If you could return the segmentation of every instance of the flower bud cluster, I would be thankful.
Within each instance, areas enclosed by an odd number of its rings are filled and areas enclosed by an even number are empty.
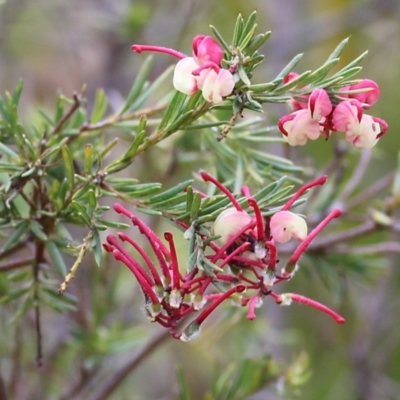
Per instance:
[[[373,80],[365,79],[357,83],[340,88],[340,96],[331,99],[327,91],[321,88],[316,88],[309,95],[290,100],[289,104],[294,112],[281,118],[277,124],[290,146],[303,145],[309,140],[315,140],[322,136],[328,138],[333,132],[343,132],[347,141],[352,143],[358,149],[368,149],[373,147],[381,136],[386,133],[388,127],[386,122],[382,119],[365,114],[364,110],[368,109],[377,102],[380,94],[379,86]],[[296,73],[289,73],[284,82],[288,82],[297,77]]]
[[[344,323],[343,318],[325,306],[315,301],[293,293],[277,294],[272,291],[273,286],[292,277],[300,258],[311,242],[328,223],[342,213],[338,210],[332,211],[311,233],[307,234],[307,225],[304,219],[288,210],[306,190],[327,181],[324,176],[300,188],[281,209],[270,217],[264,217],[256,200],[252,198],[247,187],[242,189],[252,213],[246,212],[228,189],[206,172],[200,172],[204,181],[214,183],[230,200],[233,205],[220,213],[213,225],[214,234],[219,236],[218,241],[207,241],[211,251],[205,254],[203,241],[206,237],[192,229],[186,222],[178,221],[178,225],[186,230],[189,239],[197,234],[193,251],[189,256],[188,266],[186,271],[179,267],[172,233],[167,232],[163,234],[168,246],[139,218],[118,204],[114,204],[115,211],[128,217],[131,221],[147,239],[156,257],[158,265],[154,264],[145,250],[132,238],[124,233],[108,236],[104,248],[113,255],[116,260],[121,261],[131,270],[140,286],[144,296],[144,307],[150,320],[158,323],[169,330],[173,337],[185,341],[192,339],[199,333],[202,323],[221,303],[228,299],[234,300],[239,305],[248,307],[247,319],[255,319],[255,308],[261,305],[264,296],[270,296],[279,304],[286,305],[297,302],[312,306],[328,314],[338,323]],[[293,238],[301,242],[282,271],[277,273],[278,249],[275,243],[284,243]],[[180,334],[179,323],[183,318],[195,315],[193,319]],[[125,247],[125,242],[135,249],[138,255],[134,257]]]
[[[138,53],[145,51],[152,51],[165,53],[180,59],[174,70],[173,83],[175,89],[187,95],[192,95],[200,89],[205,100],[214,104],[218,104],[222,102],[224,97],[229,96],[233,91],[235,84],[234,78],[230,71],[221,67],[221,63],[223,58],[223,50],[215,40],[209,36],[198,35],[193,39],[192,46],[192,58],[175,50],[167,48],[155,46],[138,45],[136,44],[132,46],[132,50]]]

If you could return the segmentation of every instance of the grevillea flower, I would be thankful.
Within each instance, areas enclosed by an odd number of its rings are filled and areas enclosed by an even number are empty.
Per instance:
[[[380,94],[380,89],[377,83],[372,80],[368,79],[364,79],[359,82],[355,84],[340,88],[341,91],[351,91],[363,89],[367,89],[369,90],[357,93],[352,93],[344,95],[346,97],[357,100],[362,104],[364,109],[368,109],[378,101]]]
[[[346,140],[352,143],[356,148],[363,149],[371,148],[377,143],[379,138],[387,131],[387,126],[386,122],[380,119],[363,113],[362,108],[362,104],[357,100],[352,100],[350,101],[343,101],[337,105],[333,113],[332,118],[333,128],[338,131],[345,132]]]
[[[290,146],[305,145],[308,139],[315,140],[321,135],[327,138],[334,132],[344,132],[346,140],[352,143],[358,149],[368,149],[374,146],[382,135],[386,133],[388,126],[384,120],[363,113],[363,109],[368,109],[378,100],[380,93],[379,86],[373,80],[365,79],[355,84],[342,87],[339,99],[348,99],[333,106],[328,94],[324,89],[318,88],[313,90],[310,95],[304,95],[297,97],[304,101],[292,99],[288,103],[294,112],[281,118],[278,123],[278,127]],[[291,72],[285,78],[283,82],[287,83],[297,78],[298,74]],[[362,92],[352,93],[357,90]]]
[[[332,104],[326,91],[322,89],[315,89],[308,98],[307,109],[301,109],[283,117],[278,122],[278,126],[289,144],[292,146],[305,145],[308,139],[313,140],[318,139],[322,132],[321,123],[332,111]]]
[[[284,243],[288,241],[293,237],[299,240],[304,240],[307,235],[307,225],[304,219],[297,215],[289,211],[281,211],[276,213],[271,217],[270,222],[270,227],[271,235],[274,240],[279,243]]]
[[[193,40],[192,45],[193,57],[188,56],[173,49],[158,46],[136,45],[132,45],[132,50],[138,53],[145,51],[151,51],[165,53],[180,59],[174,70],[173,83],[175,89],[187,95],[192,95],[198,90],[202,90],[202,94],[206,101],[216,104],[221,103],[224,97],[229,96],[233,91],[235,84],[233,76],[228,70],[221,68],[221,62],[223,58],[223,50],[215,40],[208,36],[197,35]]]
[[[310,118],[309,112],[306,108],[292,113],[281,118],[278,122],[278,126],[280,130],[283,134],[289,145],[294,146],[301,146],[305,145],[308,139],[313,140],[318,139],[321,134],[320,123]]]
[[[200,172],[203,180],[214,184],[231,200],[232,206],[220,213],[214,224],[214,233],[220,235],[221,246],[213,241],[207,241],[210,250],[205,254],[202,234],[198,233],[184,221],[177,221],[177,225],[195,236],[193,252],[189,256],[188,269],[179,268],[173,235],[170,231],[163,234],[166,244],[143,221],[119,204],[114,205],[115,211],[124,215],[138,228],[140,233],[147,238],[157,260],[156,265],[146,251],[133,238],[124,233],[108,236],[104,248],[130,269],[141,288],[144,296],[144,308],[150,321],[155,322],[166,328],[174,338],[188,341],[197,336],[203,323],[213,311],[221,305],[225,300],[234,299],[237,304],[248,308],[247,319],[256,319],[255,309],[261,305],[264,297],[271,296],[277,304],[288,305],[293,302],[309,305],[329,315],[338,323],[345,322],[342,317],[324,305],[301,295],[290,293],[278,294],[271,291],[274,286],[291,278],[300,258],[311,242],[330,221],[340,215],[340,210],[334,210],[307,235],[297,216],[288,210],[299,197],[310,188],[323,184],[327,177],[322,177],[301,187],[284,206],[269,219],[264,218],[256,200],[252,198],[248,187],[243,187],[242,192],[254,216],[245,211],[237,199],[227,188],[206,172]],[[286,231],[301,241],[299,245],[280,274],[277,272],[278,252],[275,242],[284,242]],[[192,321],[182,330],[179,323],[186,317],[192,317]],[[136,250],[136,256],[126,249],[126,245]]]

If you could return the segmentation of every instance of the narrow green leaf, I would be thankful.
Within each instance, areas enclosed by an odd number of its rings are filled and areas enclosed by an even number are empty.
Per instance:
[[[200,193],[196,192],[195,192],[193,196],[193,199],[190,210],[190,220],[192,221],[196,219],[200,211],[201,207],[201,197]]]
[[[84,168],[85,174],[89,175],[92,173],[93,157],[93,145],[91,144],[87,144],[85,145],[84,154]]]
[[[153,208],[156,209],[163,210],[167,210],[172,207],[183,203],[186,204],[187,193],[182,193],[181,194],[177,194],[177,195],[158,202],[156,203],[152,203]],[[148,199],[151,200],[153,199]],[[144,203],[146,202],[145,200]]]
[[[23,221],[19,223],[18,223],[14,231],[4,245],[3,250],[4,251],[14,246],[22,241],[27,233],[29,232],[29,222],[27,221]]]
[[[311,80],[310,82],[318,81],[323,79],[333,67],[334,66],[338,63],[340,59],[339,58],[335,58],[326,63],[319,68],[314,71],[310,74],[308,79],[305,81]]]
[[[179,194],[190,185],[194,182],[191,178],[190,180],[185,181],[172,188],[157,195],[148,200],[146,200],[146,203],[153,204],[159,203],[160,202],[171,198]]]
[[[6,294],[1,297],[0,298],[0,304],[6,305],[18,299],[23,296],[31,290],[29,287],[28,288],[24,288],[15,290],[12,290]]]
[[[184,372],[182,367],[178,367],[176,372],[177,376],[177,380],[179,389],[179,400],[191,400],[189,393],[188,385],[185,377]]]
[[[47,236],[44,232],[42,227],[39,222],[35,221],[36,220],[31,220],[30,223],[30,229],[37,238],[43,241],[47,241]]]
[[[82,218],[85,224],[89,227],[92,225],[91,220],[84,207],[79,203],[75,201],[72,201],[71,204]]]
[[[259,34],[253,37],[250,41],[248,45],[244,50],[247,55],[251,55],[255,53],[270,37],[271,35],[271,31],[269,31],[262,34]]]
[[[192,208],[193,196],[193,190],[192,186],[188,186],[187,190],[186,191],[186,196],[187,194],[186,201],[186,212],[190,212],[191,206]]]
[[[0,142],[0,152],[8,156],[14,160],[18,160],[19,158],[18,154],[16,153],[7,146],[4,144]]]
[[[245,30],[246,28],[244,29],[241,41],[240,40],[239,48],[242,50],[244,50],[253,37],[255,32],[257,28],[257,24],[253,24],[252,28],[247,32]]]
[[[248,86],[252,83],[251,82],[247,75],[245,70],[244,70],[243,66],[239,65],[238,70],[238,74],[242,82],[247,86]]]
[[[142,92],[144,86],[149,76],[153,63],[153,56],[150,55],[146,58],[141,67],[135,79],[126,101],[122,109],[118,114],[120,115],[126,112],[138,98]]]
[[[66,177],[68,182],[69,187],[71,190],[74,186],[74,173],[75,173],[73,164],[73,160],[70,152],[67,146],[62,144],[61,149],[62,155],[64,163],[66,173]]]
[[[109,153],[114,147],[118,142],[118,138],[114,138],[99,154],[101,159],[108,155]]]
[[[149,209],[144,208],[140,207],[136,207],[137,211],[138,211],[145,214],[156,216],[162,216],[162,212],[160,211]]]
[[[0,163],[0,172],[8,172],[6,173],[20,172],[24,170],[24,169],[22,166],[14,165],[10,163]]]
[[[230,55],[231,55],[231,51],[229,46],[217,29],[212,25],[209,25],[210,29],[211,29],[226,52]]]
[[[240,41],[242,34],[244,26],[244,23],[243,18],[241,14],[239,14],[236,20],[233,37],[232,44],[235,47],[237,47]]]
[[[97,266],[100,266],[101,265],[102,255],[103,255],[102,250],[102,246],[99,232],[97,231],[99,230],[94,230],[93,233],[94,239],[93,250],[95,259]]]
[[[111,228],[122,229],[129,229],[130,227],[130,225],[128,224],[111,221],[101,220],[99,222],[107,227]]]
[[[242,37],[245,38],[248,34],[249,32],[253,32],[254,35],[254,26],[257,26],[256,22],[257,16],[257,12],[256,10],[252,12],[248,18],[244,26],[242,33]],[[240,47],[242,47],[243,39],[240,44]]]
[[[65,277],[67,273],[67,268],[62,255],[56,243],[52,240],[47,240],[45,244],[46,248],[47,251],[53,264],[58,272],[62,277]]]
[[[147,101],[150,95],[154,93],[158,93],[159,89],[168,81],[172,81],[171,76],[175,67],[173,65],[168,68],[160,75],[158,77],[150,86],[142,91],[140,95],[130,108],[132,111],[137,110]]]
[[[17,84],[12,96],[12,104],[16,106],[18,106],[23,88],[24,84],[24,82],[23,80],[19,80],[19,81]]]
[[[280,84],[283,80],[288,74],[290,72],[291,72],[298,63],[303,56],[303,53],[300,53],[293,58],[281,71],[272,82],[272,83],[276,85]]]
[[[103,116],[107,109],[108,105],[108,100],[103,89],[97,89],[96,92],[92,115],[90,120],[92,124],[94,124],[100,121],[103,117]]]
[[[97,200],[94,192],[91,188],[88,192],[88,198],[87,211],[89,216],[91,216],[96,208],[97,204]]]
[[[161,130],[169,124],[175,122],[173,117],[179,115],[180,109],[181,111],[182,106],[185,101],[187,96],[185,94],[178,91],[175,91],[175,92],[169,104],[168,108],[167,108],[161,121],[158,129]]]
[[[328,63],[332,60],[338,58],[340,58],[340,56],[343,50],[346,46],[348,44],[349,38],[343,39],[340,43],[334,50],[330,55],[326,61],[326,63]]]

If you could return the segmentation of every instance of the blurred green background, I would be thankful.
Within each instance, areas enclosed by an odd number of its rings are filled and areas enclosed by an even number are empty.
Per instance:
[[[344,37],[352,36],[338,69],[368,49],[370,53],[363,63],[364,68],[359,77],[374,79],[381,86],[381,97],[372,114],[388,121],[390,131],[379,143],[362,186],[366,187],[395,166],[400,145],[399,131],[400,125],[400,0],[249,0],[245,1],[181,0],[2,0],[0,4],[0,91],[12,90],[20,77],[26,81],[22,101],[24,119],[28,121],[34,107],[52,108],[58,91],[68,96],[86,84],[90,108],[96,88],[103,87],[110,99],[111,107],[118,110],[144,58],[130,51],[133,42],[167,46],[189,53],[192,39],[197,34],[211,34],[208,25],[215,25],[225,37],[230,38],[238,12],[247,17],[256,8],[260,31],[272,30],[272,37],[262,49],[267,59],[258,71],[259,83],[271,79],[296,53],[306,53],[296,71],[317,68]],[[347,318],[345,326],[336,326],[330,319],[314,310],[297,306],[282,309],[266,300],[255,321],[245,320],[245,311],[216,315],[207,324],[200,339],[186,344],[169,339],[133,374],[127,379],[112,399],[164,399],[177,398],[176,365],[183,366],[193,399],[200,399],[209,388],[215,362],[223,369],[240,357],[258,355],[264,351],[270,352],[279,360],[291,360],[303,350],[309,353],[312,376],[297,398],[308,400],[394,400],[400,398],[400,278],[398,256],[387,256],[386,267],[366,284],[344,276],[345,289],[341,296],[334,296],[314,271],[324,266],[309,265],[281,290],[304,294],[331,305]],[[102,353],[96,346],[97,337],[112,335],[112,327],[119,323],[134,328],[127,347],[104,359],[106,369],[113,371],[125,362],[158,328],[149,324],[137,307],[140,295],[130,274],[121,266],[104,265],[104,270],[95,269],[89,258],[72,285],[81,302],[79,307],[86,308],[96,316],[106,298],[94,287],[113,280],[117,294],[114,311],[105,318],[92,317],[89,323],[95,326],[94,352]],[[74,381],[77,372],[85,362],[90,364],[90,347],[81,359],[51,358],[51,352],[68,339],[71,328],[63,317],[50,311],[45,316],[45,366],[40,370],[34,369],[32,353],[27,353],[27,369],[19,371],[21,375],[52,391],[51,387]],[[301,161],[319,168],[331,154],[330,142],[316,141],[301,149]],[[155,58],[154,77],[175,61],[162,54]],[[135,172],[161,181],[162,166],[150,164],[154,169]],[[270,389],[253,396],[253,400],[280,398]],[[21,399],[43,399],[40,395],[21,388]],[[17,326],[22,341],[34,341],[33,335]],[[49,383],[45,377],[54,370],[59,372]],[[187,171],[177,171],[179,178],[189,178]],[[273,118],[284,109],[271,107]]]

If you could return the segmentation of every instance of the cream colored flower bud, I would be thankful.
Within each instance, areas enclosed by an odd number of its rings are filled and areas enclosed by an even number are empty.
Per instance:
[[[252,219],[251,216],[244,211],[239,211],[235,208],[228,208],[221,213],[217,218],[214,223],[214,235],[221,235],[220,241],[224,244],[228,242],[232,236],[233,236],[242,228],[246,225],[251,222]]]
[[[271,234],[273,238],[276,242],[283,243],[287,242],[293,237],[299,240],[304,240],[307,235],[307,225],[305,220],[299,216],[289,211],[280,211],[275,214],[271,217],[270,224],[270,228]]]

